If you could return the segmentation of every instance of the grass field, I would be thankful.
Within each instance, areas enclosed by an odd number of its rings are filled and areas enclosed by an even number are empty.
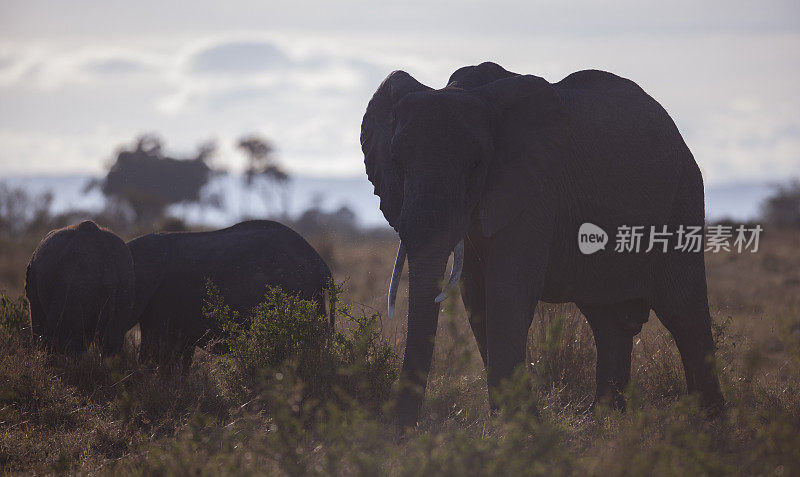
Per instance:
[[[135,362],[135,335],[124,358],[102,364],[94,353],[74,360],[48,356],[20,335],[14,322],[26,311],[16,297],[22,292],[25,264],[38,238],[0,242],[0,286],[6,298],[0,319],[0,471],[15,473],[249,474],[538,475],[727,475],[800,475],[800,233],[767,229],[756,254],[707,254],[708,282],[721,380],[729,408],[720,418],[708,421],[686,395],[680,358],[667,332],[653,315],[635,341],[628,413],[599,409],[593,416],[583,413],[593,396],[595,351],[588,325],[573,305],[539,305],[529,334],[528,367],[506,390],[515,407],[489,415],[485,376],[460,300],[448,299],[438,330],[433,368],[420,428],[400,434],[390,425],[383,388],[400,359],[377,360],[382,338],[402,354],[404,320],[378,320],[380,336],[370,336],[370,327],[355,328],[376,312],[385,316],[385,298],[397,244],[390,239],[342,240],[328,236],[311,240],[344,284],[343,303],[351,305],[352,319],[342,318],[339,327],[351,330],[329,360],[360,364],[321,378],[333,383],[363,379],[363,384],[308,394],[306,373],[297,362],[287,363],[254,381],[245,394],[232,388],[231,359],[197,351],[194,367],[186,374],[148,369]],[[406,298],[402,286],[397,316],[406,316]],[[534,384],[534,393],[524,392],[526,381]]]

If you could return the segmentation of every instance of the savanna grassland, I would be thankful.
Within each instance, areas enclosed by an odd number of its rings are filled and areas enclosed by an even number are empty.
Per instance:
[[[390,423],[388,409],[404,343],[403,319],[384,319],[386,291],[397,246],[392,238],[351,239],[323,236],[310,239],[343,283],[336,337],[329,337],[309,306],[272,290],[255,313],[253,330],[230,326],[229,353],[221,356],[198,350],[192,368],[184,374],[168,369],[153,369],[135,362],[136,332],[131,332],[125,356],[102,363],[94,351],[77,360],[49,356],[26,337],[26,304],[21,298],[25,264],[39,237],[0,242],[0,286],[4,294],[0,318],[0,469],[4,473],[220,474],[565,475],[800,475],[800,233],[766,228],[757,253],[707,254],[709,289],[721,380],[728,407],[724,415],[709,421],[686,394],[680,357],[668,334],[653,315],[634,342],[633,382],[628,392],[629,411],[621,413],[599,408],[592,416],[584,413],[593,396],[595,351],[589,327],[574,305],[539,305],[529,335],[528,366],[506,390],[508,401],[516,404],[499,413],[489,414],[485,376],[460,300],[449,299],[440,318],[433,368],[420,427],[400,434]],[[230,311],[211,292],[206,306],[209,318],[231,323]],[[397,316],[405,316],[406,300],[402,286]]]

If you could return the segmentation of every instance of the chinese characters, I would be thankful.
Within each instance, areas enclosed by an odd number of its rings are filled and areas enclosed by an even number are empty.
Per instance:
[[[706,228],[705,239],[705,248],[703,248],[703,228],[699,226],[689,226],[679,225],[677,229],[670,231],[667,226],[635,226],[623,225],[618,227],[614,251],[620,253],[667,253],[670,249],[690,253],[697,253],[702,251],[717,253],[721,251],[742,253],[746,251],[755,254],[758,250],[760,234],[763,230],[760,224],[750,227],[743,225],[734,226],[730,225],[711,225]]]

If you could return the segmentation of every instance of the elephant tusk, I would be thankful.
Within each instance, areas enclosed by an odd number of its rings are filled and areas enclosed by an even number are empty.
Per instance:
[[[453,252],[454,256],[453,265],[450,278],[448,283],[439,295],[435,299],[435,303],[441,303],[447,298],[448,292],[456,287],[460,279],[463,270],[464,254],[464,241],[462,238],[455,247]]]
[[[406,256],[406,251],[402,241],[401,241],[399,246],[391,280],[389,289],[388,302],[388,313],[389,319],[393,319],[397,292]]]

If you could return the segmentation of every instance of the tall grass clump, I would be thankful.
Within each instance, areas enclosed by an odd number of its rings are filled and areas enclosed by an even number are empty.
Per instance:
[[[0,340],[5,343],[7,340],[18,339],[22,337],[23,330],[27,329],[29,321],[29,308],[27,300],[21,296],[15,299],[10,298],[0,292]]]
[[[539,307],[528,335],[528,365],[536,387],[542,394],[542,398],[549,407],[560,409],[567,407],[574,410],[587,407],[593,394],[595,353],[594,341],[588,324],[574,305],[548,305]]]

